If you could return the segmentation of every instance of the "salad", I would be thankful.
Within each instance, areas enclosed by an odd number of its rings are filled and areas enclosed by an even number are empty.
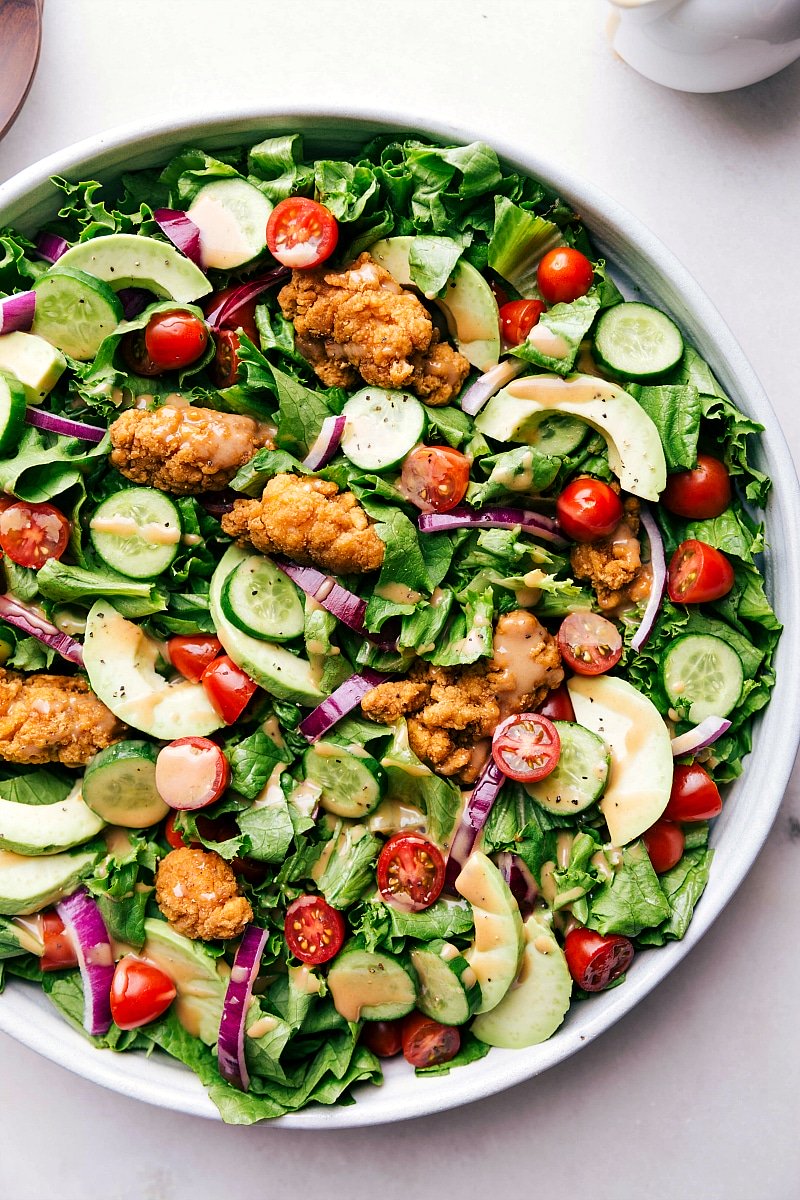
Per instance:
[[[444,146],[383,134],[351,160],[307,159],[298,133],[210,153],[195,147],[110,185],[54,178],[59,215],[35,236],[0,230],[0,977],[30,980],[100,1048],[167,1052],[196,1072],[226,1121],[245,1124],[315,1104],[352,1103],[354,1084],[381,1081],[381,1059],[401,1054],[421,1077],[470,1064],[496,1048],[521,1049],[552,1037],[573,1005],[623,981],[637,954],[684,935],[711,871],[709,828],[750,747],[752,718],[769,700],[779,630],[759,567],[768,479],[751,464],[747,442],[761,428],[737,409],[668,314],[620,293],[576,213],[542,183],[508,169],[488,145]]]

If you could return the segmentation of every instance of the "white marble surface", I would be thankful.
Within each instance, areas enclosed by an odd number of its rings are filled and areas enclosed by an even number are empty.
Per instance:
[[[608,50],[605,4],[592,0],[406,0],[402,5],[363,0],[304,0],[303,5],[253,0],[46,0],[42,63],[25,109],[0,148],[0,179],[53,150],[116,123],[165,115],[191,115],[197,103],[357,102],[454,121],[483,133],[521,141],[585,174],[639,215],[688,264],[740,340],[764,383],[800,462],[796,367],[800,243],[796,231],[800,178],[800,63],[762,84],[728,95],[693,96],[667,91],[635,75]],[[799,982],[797,872],[800,861],[800,778],[797,771],[772,834],[749,879],[698,949],[627,1019],[576,1057],[536,1080],[470,1108],[389,1128],[330,1134],[228,1128],[160,1111],[98,1089],[3,1037],[0,1041],[0,1198],[78,1200],[95,1192],[113,1200],[205,1200],[219,1195],[288,1197],[296,1189],[338,1200],[521,1193],[601,1200],[793,1200],[800,1192],[797,1144],[800,1048],[795,1019]]]

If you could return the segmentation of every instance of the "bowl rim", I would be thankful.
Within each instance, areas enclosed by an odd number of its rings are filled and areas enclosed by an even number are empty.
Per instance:
[[[597,245],[619,262],[634,257],[636,285],[673,313],[708,360],[730,398],[766,427],[759,446],[774,481],[774,497],[769,507],[770,531],[782,557],[765,554],[765,569],[771,597],[786,625],[776,656],[777,683],[769,706],[757,719],[758,737],[732,794],[742,793],[749,777],[759,778],[758,804],[750,812],[744,795],[718,818],[712,843],[732,827],[725,846],[726,860],[713,874],[684,939],[640,955],[624,987],[600,994],[567,1021],[549,1041],[524,1051],[499,1051],[451,1075],[404,1085],[395,1063],[388,1063],[387,1086],[370,1090],[360,1086],[356,1105],[311,1108],[262,1124],[309,1130],[351,1128],[423,1116],[470,1103],[527,1080],[569,1057],[625,1015],[678,965],[705,933],[739,887],[768,836],[789,779],[800,734],[800,692],[790,687],[789,665],[800,656],[800,620],[786,620],[800,608],[791,583],[800,577],[800,491],[791,455],[772,408],[748,360],[719,313],[687,269],[642,222],[615,199],[571,171],[524,147],[416,112],[347,105],[291,105],[264,104],[195,113],[189,118],[129,123],[106,130],[49,154],[0,185],[0,223],[24,223],[16,207],[42,195],[49,177],[91,170],[93,177],[115,174],[110,165],[124,163],[124,152],[165,141],[164,158],[178,142],[244,142],[250,134],[297,130],[360,130],[366,138],[377,132],[415,133],[458,144],[486,139],[506,163],[548,183],[578,207]],[[55,1063],[126,1096],[180,1112],[220,1120],[218,1113],[196,1076],[172,1061],[96,1050],[56,1012],[41,1005],[42,996],[15,979],[0,1000],[0,1029]]]

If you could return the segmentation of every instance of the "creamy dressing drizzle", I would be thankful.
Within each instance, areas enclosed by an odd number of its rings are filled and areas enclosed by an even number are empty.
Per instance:
[[[89,527],[96,532],[125,538],[138,537],[151,545],[171,545],[181,542],[181,533],[179,528],[157,522],[137,523],[133,517],[119,516],[109,517],[93,517]]]

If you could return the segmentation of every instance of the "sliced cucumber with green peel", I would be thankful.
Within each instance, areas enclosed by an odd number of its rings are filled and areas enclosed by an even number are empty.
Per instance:
[[[222,610],[231,622],[246,633],[256,638],[281,642],[291,640],[303,634],[305,621],[303,604],[295,586],[287,576],[277,568],[269,558],[253,554],[239,564],[223,583],[220,599]]]
[[[123,319],[123,306],[109,285],[76,268],[56,267],[41,277],[34,285],[36,305],[32,332],[46,340],[71,357],[82,362],[94,358],[102,342]]]
[[[346,424],[341,443],[341,450],[354,465],[365,470],[383,470],[400,463],[409,451],[422,440],[426,425],[425,409],[418,399],[408,392],[388,390],[377,387],[366,387],[349,398],[342,411]]]
[[[157,791],[155,783],[155,767],[158,749],[148,741],[126,740],[110,745],[96,754],[86,767],[83,784],[83,797],[89,808],[108,823],[129,828],[142,828],[156,824],[171,811]]]
[[[112,495],[98,506],[91,519],[89,529],[95,551],[108,566],[126,576],[135,579],[154,579],[169,567],[179,550],[182,532],[180,513],[170,498],[154,488],[126,488]]]
[[[419,990],[416,1007],[424,1014],[441,1023],[449,1025],[462,1025],[476,1012],[481,1002],[482,994],[474,972],[465,957],[450,943],[438,939],[411,951],[410,958],[418,976]]]
[[[598,735],[577,723],[561,721],[554,721],[561,743],[560,755],[556,768],[546,777],[534,783],[525,784],[525,789],[534,801],[547,811],[557,815],[572,815],[583,811],[598,801],[605,791],[610,767],[610,754],[608,746]]]
[[[376,759],[365,752],[355,754],[332,742],[321,739],[305,752],[303,761],[306,779],[317,785],[321,789],[320,804],[327,811],[344,818],[358,819],[373,811],[383,797],[386,780],[386,773]]]
[[[259,189],[244,179],[232,178],[214,180],[200,189],[186,214],[200,230],[202,258],[205,267],[228,270],[244,265],[266,250],[266,227],[273,205]]]
[[[673,708],[696,724],[711,716],[725,717],[737,705],[745,681],[741,658],[722,638],[705,634],[686,634],[675,641],[665,653],[661,663],[661,673],[664,690]]]
[[[0,372],[0,455],[5,455],[15,449],[25,421],[26,405],[25,389],[19,381],[11,376]]]
[[[641,381],[660,377],[677,365],[684,353],[683,338],[677,326],[667,315],[652,306],[639,302],[625,302],[606,309],[599,319],[594,333],[593,348],[594,357],[599,364],[620,378]]]
[[[372,952],[356,947],[345,947],[336,957],[327,976],[327,982],[336,1010],[349,1021],[368,1020],[395,1020],[408,1014],[415,1006],[417,995],[417,984],[413,968],[405,962],[386,953]]]

